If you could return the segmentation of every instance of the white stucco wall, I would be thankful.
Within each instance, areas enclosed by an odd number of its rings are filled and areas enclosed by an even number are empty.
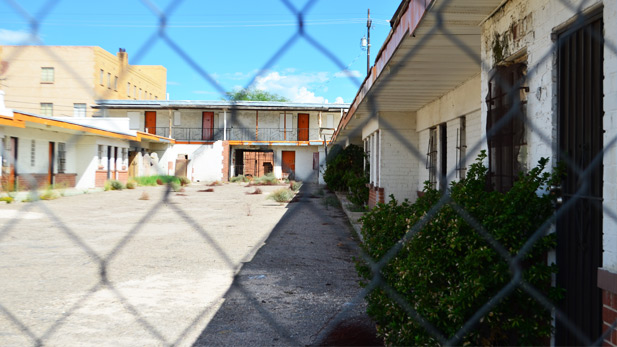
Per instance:
[[[313,153],[319,152],[320,169],[323,169],[325,157],[323,146],[273,146],[272,148],[274,152],[274,170],[275,177],[280,178],[282,177],[282,151],[295,151],[295,179],[300,181],[309,182],[316,182],[317,179],[322,185],[323,183],[322,172],[318,170],[313,170]]]
[[[481,100],[480,92],[481,76],[478,74],[447,94],[421,108],[417,113],[418,145],[417,149],[420,155],[417,165],[418,171],[418,191],[423,189],[425,181],[429,180],[429,173],[426,166],[430,127],[437,127],[441,124],[446,124],[446,145],[447,151],[446,155],[447,163],[446,171],[448,183],[458,179],[457,170],[457,147],[461,141],[457,141],[457,130],[460,139],[461,117],[465,117],[466,147],[466,158],[463,164],[468,168],[482,149],[486,149],[485,141],[481,135],[485,132],[481,126],[480,108]],[[437,128],[437,181],[441,180],[438,172],[442,170],[441,163],[440,132]]]
[[[527,114],[529,123],[527,128],[528,158],[527,163],[528,167],[534,166],[541,157],[548,157],[552,166],[557,155],[557,125],[556,54],[553,50],[555,46],[551,36],[555,30],[566,25],[573,19],[579,9],[585,11],[603,3],[604,33],[605,37],[604,52],[604,138],[605,150],[603,162],[604,172],[603,208],[605,212],[603,222],[604,242],[603,267],[617,269],[617,249],[608,245],[617,245],[617,221],[611,217],[617,215],[617,184],[612,178],[617,176],[617,148],[613,142],[617,137],[617,47],[617,21],[613,20],[617,15],[617,2],[593,0],[585,1],[575,1],[572,8],[559,1],[543,0],[526,1],[514,0],[509,2],[492,17],[485,22],[483,27],[482,56],[486,69],[482,71],[482,95],[486,97],[488,86],[489,70],[495,63],[493,49],[496,33],[502,35],[509,32],[508,46],[503,55],[506,58],[526,53],[528,69],[527,80],[530,90],[528,95]],[[486,125],[486,105],[482,102],[482,127]],[[516,40],[511,35],[513,24],[518,28]]]
[[[221,181],[223,178],[223,160],[228,160],[228,158],[223,158],[223,141],[217,141],[212,144],[176,144],[164,153],[160,158],[159,162],[162,169],[167,173],[169,161],[173,163],[172,176],[174,173],[176,160],[179,155],[184,154],[188,155],[189,162],[187,169],[188,178],[196,182],[206,182]]]

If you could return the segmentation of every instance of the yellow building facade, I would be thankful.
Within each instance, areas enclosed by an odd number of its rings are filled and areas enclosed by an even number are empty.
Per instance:
[[[5,92],[6,106],[19,111],[47,116],[57,116],[90,117],[100,115],[102,111],[90,108],[99,100],[105,99],[124,100],[164,100],[166,96],[166,82],[167,72],[165,67],[158,65],[129,65],[128,54],[122,49],[115,55],[97,46],[0,46],[0,81]]]

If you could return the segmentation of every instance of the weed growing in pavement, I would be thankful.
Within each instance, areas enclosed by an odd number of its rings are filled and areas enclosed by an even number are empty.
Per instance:
[[[237,175],[239,176],[232,177],[230,180],[230,182],[234,183],[241,182],[239,183],[244,183],[249,182],[249,178],[243,175]]]
[[[323,204],[327,207],[341,207],[340,202],[336,196],[332,195],[328,195],[323,198]]]
[[[302,184],[303,183],[299,181],[295,181],[291,180],[289,184],[290,184],[290,189],[291,189],[296,192],[301,188]]]

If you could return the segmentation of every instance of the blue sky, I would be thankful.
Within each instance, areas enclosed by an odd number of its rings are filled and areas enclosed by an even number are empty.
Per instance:
[[[0,29],[0,44],[32,44],[32,33],[36,34],[35,43],[50,45],[68,45],[99,46],[115,54],[120,47],[126,49],[131,64],[162,65],[167,68],[168,92],[173,100],[213,100],[222,98],[221,92],[247,86],[252,80],[254,87],[276,93],[298,102],[351,102],[366,73],[366,52],[361,49],[360,40],[366,33],[366,14],[370,7],[373,24],[371,35],[371,65],[390,29],[389,21],[401,0],[287,0],[247,0],[231,1],[187,0],[183,1],[163,0],[150,1],[122,0],[93,1],[75,0],[28,0],[22,1],[0,0],[0,14],[3,19]],[[298,36],[296,11],[304,14],[306,36]],[[166,14],[166,29],[159,31],[160,15]],[[38,31],[34,31],[29,16],[40,23]]]

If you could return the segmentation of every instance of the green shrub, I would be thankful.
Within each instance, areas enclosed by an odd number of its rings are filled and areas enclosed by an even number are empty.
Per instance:
[[[8,204],[12,203],[14,200],[14,198],[10,196],[3,196],[5,197],[0,197],[0,201],[4,201]]]
[[[538,166],[521,176],[512,189],[506,193],[485,190],[487,169],[481,162],[487,157],[483,151],[470,169],[466,178],[451,185],[450,194],[451,201],[445,204],[432,215],[423,219],[443,196],[441,192],[425,186],[423,195],[413,205],[406,202],[399,204],[393,199],[387,204],[380,204],[362,218],[365,251],[374,261],[378,261],[395,245],[402,247],[380,272],[384,281],[394,290],[419,314],[447,337],[452,337],[483,305],[489,301],[512,280],[509,264],[495,250],[454,207],[461,208],[477,221],[513,257],[529,239],[553,213],[552,197],[545,189],[556,182],[556,176],[543,171],[548,160],[541,159]],[[518,286],[484,316],[459,343],[463,345],[540,345],[552,334],[551,313]],[[368,312],[377,322],[378,332],[388,345],[437,345],[437,341],[394,300],[379,287],[367,296]],[[555,233],[542,236],[520,262],[525,281],[553,300],[558,300],[562,290],[550,286],[551,277],[556,271],[556,265],[547,265],[547,252],[556,246]],[[374,275],[368,265],[359,262],[358,271],[365,280],[371,280]],[[419,230],[406,242],[400,243],[410,228]]]
[[[276,201],[279,202],[288,202],[294,197],[294,193],[291,189],[287,188],[281,188],[274,191],[268,195],[267,199],[271,199]]]
[[[302,182],[298,181],[291,181],[289,182],[290,186],[290,190],[291,189],[296,192],[299,191],[302,185]]]
[[[52,190],[50,186],[49,188],[39,195],[39,199],[42,200],[52,200],[56,199],[60,197],[60,194],[56,191]]]
[[[249,182],[249,178],[243,175],[239,175],[237,176],[233,177],[229,180],[233,183],[240,182],[244,183]]]
[[[114,190],[120,190],[124,189],[124,187],[123,183],[117,180],[107,180],[104,185],[104,189],[105,191]]]
[[[135,189],[137,186],[137,182],[133,179],[129,179],[126,184],[126,188],[129,189]]]
[[[351,145],[342,150],[337,144],[331,150],[327,158],[327,166],[324,172],[323,177],[329,189],[342,192],[349,193],[349,199],[355,204],[361,206],[365,205],[368,200],[369,192],[367,185],[369,181],[364,169],[365,155],[364,150],[360,147],[355,145]]]
[[[141,186],[154,186],[166,184],[170,182],[175,182],[179,184],[181,183],[181,178],[176,176],[162,175],[154,175],[152,176],[140,176],[132,178]]]
[[[191,181],[188,177],[182,176],[178,176],[179,181],[180,179],[180,184],[184,186],[185,185],[187,185],[191,183]]]
[[[276,185],[280,183],[278,179],[275,177],[273,173],[269,173],[263,176],[253,178],[251,184],[256,185]]]

